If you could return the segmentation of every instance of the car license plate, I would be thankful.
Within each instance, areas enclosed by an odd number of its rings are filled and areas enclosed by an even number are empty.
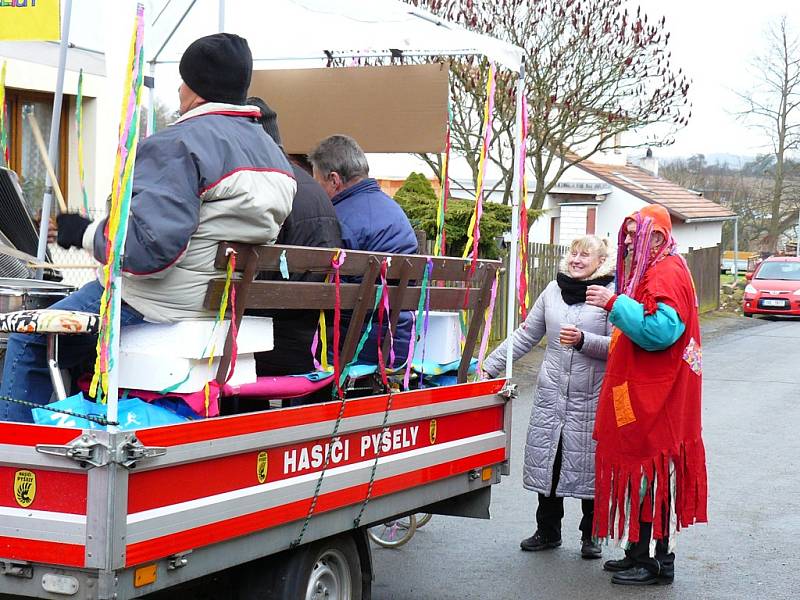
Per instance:
[[[764,307],[784,307],[786,302],[785,300],[781,299],[764,299],[762,302]]]

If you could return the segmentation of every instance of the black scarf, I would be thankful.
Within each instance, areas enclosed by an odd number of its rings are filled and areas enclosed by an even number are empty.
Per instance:
[[[556,279],[558,285],[561,290],[562,300],[569,305],[586,302],[586,288],[590,285],[595,285],[606,286],[614,280],[614,275],[606,275],[598,277],[594,279],[584,280],[575,279],[563,273],[559,272]]]

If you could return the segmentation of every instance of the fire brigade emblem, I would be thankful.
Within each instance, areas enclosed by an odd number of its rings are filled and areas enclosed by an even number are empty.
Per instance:
[[[21,507],[25,508],[31,505],[35,499],[36,489],[36,477],[33,472],[26,470],[20,470],[15,473],[14,483],[13,487],[14,491],[14,497],[16,501]]]
[[[257,476],[259,483],[263,483],[266,481],[268,469],[268,457],[267,452],[263,451],[258,454],[257,461]]]
[[[431,419],[429,426],[429,441],[431,445],[435,444],[437,436],[437,423],[436,419]]]

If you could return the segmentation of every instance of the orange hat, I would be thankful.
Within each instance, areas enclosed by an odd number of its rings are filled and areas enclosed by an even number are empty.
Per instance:
[[[670,215],[667,210],[662,206],[657,204],[649,204],[640,210],[629,215],[626,219],[626,221],[635,219],[635,215],[638,214],[643,218],[650,218],[653,223],[653,231],[659,231],[664,235],[665,239],[670,239],[672,227]]]

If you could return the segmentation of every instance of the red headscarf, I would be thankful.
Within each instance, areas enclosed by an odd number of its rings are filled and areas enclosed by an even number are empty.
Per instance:
[[[677,245],[672,235],[672,224],[668,211],[661,205],[651,204],[630,215],[624,220],[618,236],[617,270],[616,277],[617,292],[633,297],[645,271],[668,255],[677,254]],[[628,226],[631,221],[636,222],[636,231],[633,237],[633,249],[630,270],[626,277],[625,259],[628,254],[628,249],[625,240],[628,234]],[[654,252],[652,232],[660,232],[664,238],[664,244]]]

